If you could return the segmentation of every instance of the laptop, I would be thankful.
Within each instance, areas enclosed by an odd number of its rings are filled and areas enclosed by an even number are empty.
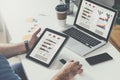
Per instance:
[[[90,0],[81,0],[80,5],[79,5],[75,20],[73,25],[69,26],[71,27],[67,29],[62,32],[64,33],[70,36],[70,37],[66,45],[66,47],[73,51],[74,52],[81,56],[84,56],[94,50],[106,44],[108,41],[112,27],[115,21],[117,15],[117,11],[104,5],[94,1]]]

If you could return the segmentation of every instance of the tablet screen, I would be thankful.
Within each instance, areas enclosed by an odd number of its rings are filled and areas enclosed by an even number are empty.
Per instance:
[[[52,63],[51,62],[55,57],[60,49],[62,48],[63,44],[65,44],[65,42],[67,38],[67,36],[66,35],[52,30],[47,28],[46,30],[45,28],[45,30],[35,45],[28,55],[28,56],[36,61],[45,65],[48,66]]]

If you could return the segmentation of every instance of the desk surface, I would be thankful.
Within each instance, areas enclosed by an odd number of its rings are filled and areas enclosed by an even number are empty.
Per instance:
[[[56,59],[50,67],[51,68],[48,68],[44,67],[39,64],[33,62],[24,58],[21,59],[25,72],[29,80],[50,80],[51,77],[63,66],[59,61],[59,59],[63,58],[66,60],[72,60],[70,59],[81,61],[79,62],[83,64],[84,73],[75,77],[75,80],[120,80],[119,73],[120,75],[120,56],[118,51],[108,42],[109,43],[84,57],[81,57],[76,54],[70,50],[64,47],[62,51],[59,54]],[[58,25],[57,24],[55,13],[56,15],[56,13],[54,9],[56,5],[57,3],[58,5],[59,0],[2,0],[1,9],[2,7],[2,12],[4,17],[11,36],[12,36],[13,42],[19,42],[23,36],[25,34],[26,34],[29,29],[30,28],[36,24],[43,26],[41,27],[43,28],[47,27],[61,31],[61,30],[65,29],[65,27],[61,27]],[[85,60],[84,58],[87,57],[102,53],[104,52],[108,52],[113,58],[113,60],[99,64],[94,66],[90,66]],[[69,15],[67,19],[67,23],[70,24],[72,24],[74,20],[74,15]],[[27,22],[27,19],[31,17],[39,21],[37,23],[33,22],[31,23]]]
[[[50,78],[58,72],[63,65],[63,64],[58,61],[63,58],[63,59],[68,60],[76,60],[81,61],[79,62],[83,64],[83,67],[84,71],[81,75],[77,75],[74,79],[75,80],[120,80],[119,73],[120,75],[120,56],[118,51],[109,43],[104,46],[93,52],[84,57],[81,57],[76,54],[68,49],[67,48],[63,48],[63,49],[59,54],[56,59],[57,60],[54,60],[53,64],[48,68],[44,67],[41,65],[37,63],[34,63],[34,62],[27,59],[26,58],[21,60],[25,71],[27,76],[29,80],[50,80]],[[113,58],[113,60],[106,62],[102,63],[92,66],[91,66],[86,62],[84,58],[87,57],[95,55],[102,53],[105,52],[106,52],[110,54]]]

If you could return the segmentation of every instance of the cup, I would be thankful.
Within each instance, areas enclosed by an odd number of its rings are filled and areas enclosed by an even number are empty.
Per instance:
[[[67,14],[67,6],[63,4],[59,4],[61,5],[57,5],[55,9],[56,9],[57,17],[59,26],[64,26],[62,27],[66,26],[66,22]]]

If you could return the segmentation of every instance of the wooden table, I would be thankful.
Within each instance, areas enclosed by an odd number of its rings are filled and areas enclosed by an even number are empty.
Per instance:
[[[110,42],[116,47],[119,52],[120,50],[120,25],[115,25],[113,28],[112,32],[110,36]]]

